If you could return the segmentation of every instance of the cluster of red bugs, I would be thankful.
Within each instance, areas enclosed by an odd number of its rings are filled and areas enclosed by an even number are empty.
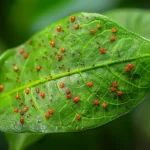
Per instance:
[[[118,87],[118,83],[116,81],[112,83],[112,87],[110,89],[111,92],[116,92],[117,95],[120,96],[124,93],[121,91],[116,91],[117,87]]]
[[[128,72],[135,66],[131,63],[129,64],[124,68],[126,72]]]

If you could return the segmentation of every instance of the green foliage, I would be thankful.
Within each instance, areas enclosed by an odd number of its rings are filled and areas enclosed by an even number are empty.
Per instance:
[[[149,59],[150,55],[150,41],[143,38],[127,30],[106,17],[98,14],[83,13],[73,14],[74,18],[70,16],[47,27],[38,33],[23,44],[4,53],[0,58],[0,62],[1,66],[0,71],[1,86],[0,87],[0,127],[1,131],[10,132],[25,132],[44,133],[69,132],[82,131],[100,126],[125,114],[135,107],[146,96],[149,91],[149,85],[150,81],[149,77],[150,73]],[[67,88],[71,91],[66,93]]]

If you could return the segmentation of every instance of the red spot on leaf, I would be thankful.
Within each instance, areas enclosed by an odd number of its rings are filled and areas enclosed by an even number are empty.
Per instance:
[[[101,48],[100,51],[103,55],[105,53],[105,49],[103,48]]]
[[[91,31],[90,29],[90,34],[94,34],[95,32],[95,30],[93,28]]]
[[[59,32],[61,31],[61,27],[59,25],[56,30]]]
[[[45,93],[42,92],[40,95],[43,99],[45,97]]]
[[[22,124],[24,124],[24,119],[22,117],[20,120],[21,125]]]
[[[98,100],[94,100],[94,104],[97,105],[99,105],[100,102]]]
[[[76,115],[76,120],[81,120],[81,115],[79,114]]]
[[[92,81],[89,81],[87,84],[88,87],[91,87],[93,85]]]
[[[122,91],[118,91],[117,94],[119,96],[121,96],[123,94]]]
[[[104,102],[103,104],[102,102],[102,107],[105,109],[107,106],[108,105]]]
[[[4,90],[4,85],[0,85],[0,92]]]
[[[24,49],[22,48],[20,48],[19,51],[20,54],[23,54],[24,53]]]
[[[18,94],[16,94],[16,99],[20,99],[20,95]]]
[[[115,36],[112,36],[110,39],[111,41],[115,41]]]
[[[76,17],[74,16],[71,17],[71,22],[74,22],[76,19]]]
[[[75,97],[74,100],[75,103],[77,103],[81,100],[80,99],[79,97]]]
[[[53,47],[55,46],[55,42],[53,40],[51,43],[52,48]]]
[[[116,28],[112,28],[112,33],[116,33],[117,29],[116,31]]]

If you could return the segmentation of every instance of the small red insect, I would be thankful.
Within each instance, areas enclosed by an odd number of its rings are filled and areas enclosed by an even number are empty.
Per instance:
[[[79,25],[75,25],[74,28],[74,29],[78,29],[79,27]]]
[[[58,57],[58,61],[60,61],[63,57],[64,56],[60,55]]]
[[[24,119],[22,117],[20,120],[21,125],[22,124],[24,124]]]
[[[16,94],[16,99],[20,99],[20,95],[18,94]]]
[[[125,67],[124,69],[126,72],[130,71],[130,68],[129,67]]]
[[[37,66],[36,69],[37,71],[41,70],[41,66]]]
[[[19,53],[22,54],[24,53],[24,49],[22,48],[20,48]]]
[[[60,82],[60,88],[63,88],[65,85],[63,81],[61,84]]]
[[[20,115],[22,115],[23,116],[25,112],[26,111],[21,110],[23,111],[20,111]]]
[[[90,34],[94,34],[95,32],[95,30],[93,28],[91,31],[90,29]]]
[[[4,85],[0,85],[0,92],[3,91],[4,87]]]
[[[115,41],[115,36],[112,36],[110,39],[111,41]]]
[[[66,97],[68,98],[66,99],[71,99],[72,97],[71,93],[70,95],[69,93]]]
[[[121,96],[123,94],[122,91],[118,91],[117,94],[119,96]]]
[[[45,97],[45,93],[42,92],[40,95],[43,99]]]
[[[26,59],[28,58],[28,54],[24,54],[23,58],[24,56],[24,59]]]
[[[98,23],[97,28],[100,29],[101,27],[100,23],[99,25]]]
[[[76,117],[77,120],[80,120],[81,119],[81,115],[79,114],[77,114]]]
[[[45,118],[49,118],[50,116],[49,112],[48,114],[47,112],[45,115]]]
[[[55,42],[53,40],[51,43],[52,48],[53,47],[55,46]]]
[[[71,22],[74,22],[76,19],[76,17],[74,16],[71,17]]]
[[[101,48],[100,51],[103,55],[105,53],[105,49],[103,48]]]
[[[97,105],[99,105],[99,101],[98,100],[94,100],[94,104]]]
[[[61,31],[61,26],[59,26],[55,29],[59,32]]]
[[[18,71],[18,67],[16,66],[15,65],[13,69],[15,70],[13,71]]]
[[[71,93],[72,92],[68,89],[67,88],[66,93],[67,95]]]
[[[116,33],[117,29],[116,31],[116,28],[112,28],[112,33]]]
[[[81,100],[80,99],[79,97],[75,97],[74,100],[75,103],[77,103]]]
[[[29,94],[29,89],[26,89],[25,92],[27,94]]]
[[[65,52],[65,48],[61,48],[61,52]]]
[[[87,84],[88,87],[91,87],[93,85],[92,81],[89,81]]]
[[[117,82],[113,82],[113,86],[116,87],[118,86],[118,83]]]
[[[25,112],[29,111],[28,110],[28,107],[24,107],[23,110]]]
[[[103,104],[102,102],[102,107],[105,109],[107,106],[108,105],[104,102]]]
[[[36,92],[37,93],[41,92],[40,91],[37,87]]]
[[[18,112],[18,108],[15,108],[14,111],[16,114]]]
[[[54,112],[53,108],[52,110],[51,108],[49,111],[49,114],[53,114]]]
[[[114,92],[116,89],[117,88],[111,87],[110,90],[112,92]]]
[[[128,64],[128,67],[131,69],[135,66],[131,63],[132,64]]]

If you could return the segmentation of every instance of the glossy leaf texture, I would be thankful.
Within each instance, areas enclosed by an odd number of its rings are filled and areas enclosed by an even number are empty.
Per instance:
[[[64,132],[73,132],[86,130],[100,126],[125,114],[133,108],[146,96],[150,89],[150,58],[150,41],[143,38],[125,29],[106,17],[98,14],[86,13],[79,13],[68,17],[47,27],[38,33],[23,44],[4,53],[0,58],[0,115],[0,130],[10,132],[28,132],[41,133]]]

